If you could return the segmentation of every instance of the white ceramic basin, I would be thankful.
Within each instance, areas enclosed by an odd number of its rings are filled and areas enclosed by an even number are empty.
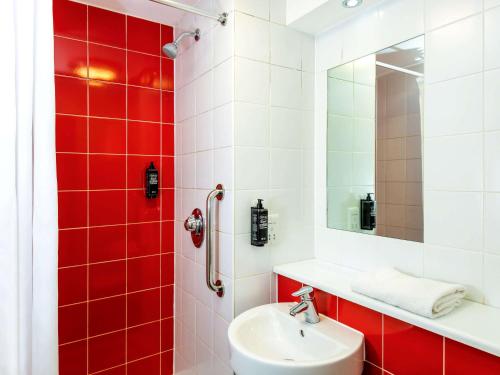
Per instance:
[[[312,324],[304,322],[303,314],[298,314],[295,318],[289,315],[290,303],[280,303],[260,306],[247,311],[237,317],[230,325],[228,332],[231,351],[231,364],[234,372],[238,375],[357,375],[362,374],[364,354],[364,339],[363,334],[344,325],[321,315],[320,323]]]

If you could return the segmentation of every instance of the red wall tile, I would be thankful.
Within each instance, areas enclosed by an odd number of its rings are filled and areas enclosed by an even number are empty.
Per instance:
[[[500,358],[449,339],[445,339],[445,375],[495,375],[500,374]]]
[[[60,268],[58,273],[59,295],[59,306],[87,301],[87,266],[75,266],[77,267]]]
[[[147,290],[129,294],[127,300],[127,316],[128,326],[134,326],[158,320],[160,319],[160,288],[155,288],[157,289]]]
[[[81,341],[75,342],[59,346],[59,375],[87,375],[87,343],[86,339]]]
[[[127,249],[128,257],[136,257],[156,254],[160,253],[160,231],[161,225],[157,222],[152,223],[131,224],[127,226]]]
[[[128,366],[128,370],[127,374],[130,375],[158,374],[160,370],[160,355],[156,355],[151,357],[132,362]]]
[[[135,120],[156,122],[160,122],[160,91],[158,90],[148,88],[129,86],[128,91],[128,118],[131,120]]]
[[[169,351],[162,353],[161,357],[162,365],[162,370],[161,375],[172,375],[173,373],[173,350],[169,350]]]
[[[126,328],[126,299],[124,295],[115,297],[106,298],[89,302],[89,336],[94,336],[116,331]]]
[[[124,120],[105,119],[97,118],[89,118],[89,152],[94,153],[101,153],[126,154],[126,121]]]
[[[122,48],[126,48],[126,19],[125,15],[89,6],[88,19],[89,41],[96,43],[114,46]]]
[[[160,144],[161,140],[160,135],[160,129],[161,125],[158,123],[149,123],[129,121],[128,124],[128,154],[153,155],[160,155]]]
[[[59,344],[63,344],[84,339],[86,338],[87,332],[87,302],[72,305],[60,307],[58,311],[59,340]]]
[[[87,209],[87,192],[58,192],[58,211],[59,229],[83,227],[87,225],[86,209]]]
[[[297,301],[300,299],[291,295],[291,294],[296,291],[302,287],[302,283],[293,280],[281,275],[277,275],[278,289],[278,302],[290,302]]]
[[[126,225],[114,225],[112,226],[94,227],[89,229],[89,260],[91,263],[125,259],[126,255]]]
[[[87,118],[74,116],[60,115],[56,115],[56,148],[58,152],[78,152],[82,153],[87,152]]]
[[[87,44],[83,41],[74,40],[56,36],[54,39],[54,63],[55,73],[57,74],[82,78],[88,78],[87,65]]]
[[[89,195],[89,221],[91,226],[102,225],[121,224],[125,223],[125,190],[111,190],[109,191],[91,191]]]
[[[158,322],[151,323],[127,329],[127,357],[128,361],[134,360],[160,352],[160,323]]]
[[[396,374],[406,374],[410,375],[425,374],[431,375],[436,374],[442,374],[443,362],[443,338],[430,332],[412,325],[384,315],[384,369]]]
[[[104,189],[126,189],[126,155],[89,155],[89,186],[91,190]]]
[[[87,229],[72,229],[68,230],[59,230],[59,266],[64,267],[78,265],[82,265],[87,263]]]
[[[125,84],[127,75],[126,72],[126,51],[124,50],[96,44],[89,44],[89,69],[88,67],[89,78],[94,80]]]
[[[173,316],[174,235],[172,222],[160,222],[160,208],[164,211],[162,217],[174,220],[173,185],[174,165],[169,158],[161,160],[162,147],[164,155],[174,156],[174,126],[161,124],[162,98],[160,89],[173,90],[174,61],[160,57],[161,41],[172,41],[173,28],[65,0],[55,0],[54,4],[56,112],[56,144],[58,169],[59,201],[60,242],[59,246],[60,360],[60,373],[74,375],[98,372],[104,375],[121,375],[137,373],[160,373],[171,374],[173,366],[173,318],[162,320],[162,344],[160,349],[160,318]],[[160,172],[160,183],[173,188],[168,191],[161,190],[159,199],[148,200],[144,193],[145,170],[152,160]],[[130,344],[129,363],[125,357],[127,336],[140,339]],[[173,123],[173,93],[169,98],[169,122]],[[160,353],[161,348],[170,352]]]
[[[124,294],[126,291],[126,261],[114,261],[105,263],[91,264],[89,267],[89,299],[95,299],[109,297]]]
[[[149,257],[137,258],[129,259],[127,263],[127,290],[131,292],[153,288],[160,287],[160,256],[151,256]]]
[[[95,337],[89,339],[89,372],[95,372],[115,366],[119,365],[125,362],[125,331],[116,332]]]
[[[167,123],[174,123],[174,93],[172,92],[167,91],[163,91],[161,92],[162,100],[162,122]]]
[[[59,190],[87,190],[87,154],[68,154],[60,153],[56,155],[57,165],[57,181]]]
[[[343,323],[348,325],[362,332],[365,336],[365,345],[366,359],[377,366],[382,366],[382,314],[343,299],[339,297],[338,302],[338,320]]]
[[[333,319],[337,319],[337,297],[315,288],[314,294],[319,312]]]
[[[56,95],[55,99],[56,105],[56,113],[60,114],[87,115],[87,80],[60,76],[55,76],[55,91]]]
[[[137,51],[158,55],[159,55],[161,47],[160,36],[160,25],[156,23],[133,17],[127,17],[127,49]]]
[[[87,27],[86,23],[87,15],[87,6],[67,0],[53,0],[53,7],[54,35],[56,35],[74,38],[82,40],[86,40],[87,34]]]
[[[160,57],[131,51],[128,51],[127,56],[127,68],[128,84],[138,86],[154,88],[161,88],[160,67]]]
[[[126,110],[126,86],[118,84],[106,83],[99,81],[89,81],[89,114],[92,116],[114,118],[125,118]]]

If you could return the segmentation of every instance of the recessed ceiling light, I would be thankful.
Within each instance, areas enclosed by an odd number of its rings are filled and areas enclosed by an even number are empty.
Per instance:
[[[358,6],[362,4],[362,0],[343,0],[342,3],[343,6],[347,8],[353,8]]]

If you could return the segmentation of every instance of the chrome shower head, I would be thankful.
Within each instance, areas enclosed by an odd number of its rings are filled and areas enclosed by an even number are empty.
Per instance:
[[[200,39],[200,31],[201,30],[197,29],[193,32],[185,32],[180,34],[176,39],[176,40],[170,43],[165,44],[162,48],[164,54],[168,57],[172,59],[176,59],[178,52],[178,47],[180,42],[184,37],[189,36],[193,36],[196,42]]]

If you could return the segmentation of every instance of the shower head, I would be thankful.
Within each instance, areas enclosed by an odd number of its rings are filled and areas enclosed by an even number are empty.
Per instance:
[[[196,42],[200,39],[200,31],[201,30],[197,29],[193,32],[185,32],[180,34],[176,39],[176,40],[170,43],[165,44],[162,48],[164,54],[168,57],[174,59],[177,57],[178,49],[179,44],[182,39],[187,36],[193,36]]]

